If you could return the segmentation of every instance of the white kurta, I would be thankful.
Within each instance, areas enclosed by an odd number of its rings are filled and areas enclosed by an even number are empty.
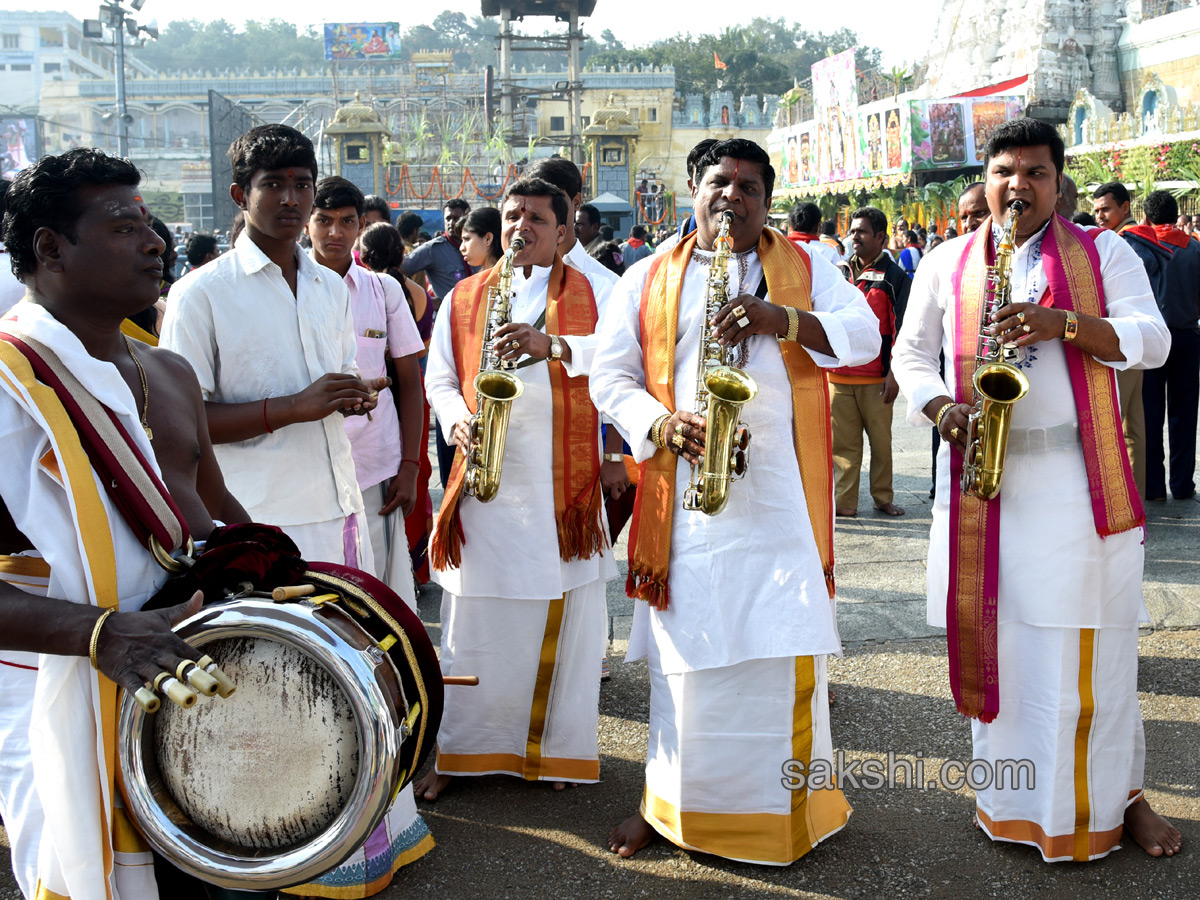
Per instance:
[[[1081,445],[1040,453],[1008,453],[1001,492],[999,621],[1068,627],[1126,627],[1146,618],[1141,589],[1143,528],[1104,538],[1096,534]],[[952,275],[970,236],[952,240],[925,261],[914,279],[904,323],[893,354],[893,370],[908,401],[908,422],[926,427],[932,424],[921,410],[937,396],[955,394],[952,338],[954,309]],[[1115,370],[1160,367],[1169,348],[1169,335],[1153,297],[1143,265],[1124,241],[1109,231],[1096,234],[1109,321],[1117,333],[1125,360],[1104,362]],[[1013,407],[1012,431],[1079,423],[1061,340],[1035,344],[1023,369],[1031,384],[1028,395]],[[930,624],[945,628],[949,551],[949,497],[959,487],[949,485],[950,446],[943,442],[938,455],[938,489],[934,507],[927,579]],[[1039,302],[1046,289],[1039,235],[1017,248],[1012,265],[1013,302]],[[947,360],[945,380],[938,372],[941,351]]]
[[[666,611],[651,610],[646,603],[637,603],[627,659],[643,658],[652,639],[658,646],[663,671],[669,674],[730,665],[752,659],[827,654],[841,651],[834,606],[828,595],[796,461],[792,428],[792,394],[776,337],[752,336],[745,369],[756,381],[760,392],[741,412],[753,436],[747,477],[733,484],[727,509],[715,517],[681,509],[691,470],[685,462],[677,467],[669,582],[671,604]],[[650,426],[666,409],[646,391],[638,312],[651,257],[636,264],[616,285],[602,324],[590,388],[598,409],[616,423],[639,464],[656,450],[647,437]],[[879,353],[878,323],[861,294],[824,258],[812,259],[812,304],[834,351],[832,358],[810,350],[813,359],[824,368],[866,363]],[[706,267],[692,258],[681,293],[674,376],[676,405],[679,409],[694,410],[700,330],[704,313]],[[746,254],[744,273],[735,258],[729,262],[730,295],[755,292],[763,273],[756,251]]]
[[[524,393],[512,403],[500,488],[494,499],[486,505],[467,495],[461,499],[460,512],[465,540],[461,568],[434,572],[433,579],[455,595],[539,599],[562,596],[565,592],[598,579],[606,580],[617,574],[609,549],[588,559],[565,561],[560,559],[554,507],[553,460],[553,401],[547,364],[540,362],[514,371],[524,384]],[[457,289],[446,296],[434,328],[426,371],[426,394],[448,442],[453,443],[453,425],[470,414],[462,394],[473,387],[460,385],[454,360],[450,329]],[[513,322],[534,324],[544,310],[550,268],[534,268],[528,281],[519,268],[514,274]],[[597,336],[565,336],[561,338],[571,349],[571,362],[564,367],[571,378],[589,374]],[[610,287],[604,281],[589,277],[600,312]]]
[[[106,825],[110,801],[103,772],[104,744],[98,721],[99,698],[96,678],[86,658],[42,655],[36,659],[36,685],[31,695],[29,671],[0,664],[0,718],[7,730],[28,727],[28,758],[33,777],[16,777],[0,791],[6,808],[0,810],[14,846],[40,846],[36,873],[51,891],[82,900],[105,897],[101,825]],[[4,446],[6,465],[0,467],[0,496],[16,523],[51,568],[44,596],[97,605],[96,589],[73,507],[73,495],[54,465],[59,453],[48,425],[18,399],[25,394],[8,375],[0,379],[0,445]],[[27,332],[52,349],[92,395],[115,413],[155,472],[159,473],[153,450],[140,425],[137,403],[115,365],[92,358],[75,336],[41,307],[24,300],[10,312]],[[123,520],[90,468],[110,527],[120,611],[138,610],[167,578]],[[117,853],[115,857],[112,897],[156,897],[148,854]],[[23,890],[32,896],[27,869],[18,872]],[[41,834],[11,833],[31,828]],[[20,775],[0,767],[5,776]]]

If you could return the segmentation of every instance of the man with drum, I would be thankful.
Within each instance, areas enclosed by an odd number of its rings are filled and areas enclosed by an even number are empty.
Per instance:
[[[567,196],[541,179],[522,179],[510,188],[502,208],[502,241],[507,251],[518,234],[525,246],[512,256],[511,320],[495,330],[494,348],[525,386],[512,402],[500,486],[490,503],[464,493],[464,454],[470,447],[470,419],[479,402],[472,384],[481,366],[489,288],[498,286],[505,262],[460,282],[445,300],[435,326],[426,376],[426,393],[447,438],[458,450],[430,549],[435,579],[443,588],[441,660],[444,674],[478,675],[479,686],[449,688],[438,743],[437,765],[416,786],[417,795],[433,801],[453,776],[505,773],[529,780],[548,780],[559,790],[569,783],[598,782],[598,666],[605,640],[605,582],[615,574],[603,520],[599,417],[586,391],[596,324],[611,285],[564,264],[558,252],[569,218]]]
[[[81,438],[86,426],[108,433],[152,489],[151,499],[176,526],[200,541],[212,532],[215,519],[242,523],[249,517],[227,490],[211,446],[199,385],[188,363],[171,352],[124,339],[119,328],[125,317],[150,307],[158,297],[163,243],[152,229],[134,165],[89,148],[43,158],[14,179],[2,232],[15,274],[26,284],[27,295],[0,323],[0,427],[7,463],[0,467],[0,740],[0,806],[18,884],[24,895],[141,900],[158,896],[150,853],[124,818],[113,789],[116,685],[136,693],[165,673],[187,674],[185,662],[198,654],[169,629],[199,607],[199,593],[186,605],[160,611],[138,611],[168,577],[125,520],[118,499],[129,500],[93,470],[94,445]],[[204,897],[172,886],[166,897]],[[57,381],[69,395],[69,406],[49,384]],[[101,413],[102,422],[87,412],[89,402]]]
[[[841,651],[832,598],[832,465],[825,367],[867,363],[879,350],[879,325],[862,296],[828,261],[809,254],[766,225],[775,175],[766,152],[748,140],[715,143],[697,163],[694,195],[697,230],[672,249],[633,266],[615,287],[592,368],[591,393],[600,411],[616,423],[640,465],[638,498],[631,529],[628,592],[637,602],[628,659],[647,657],[650,669],[650,741],[641,808],[611,831],[609,847],[621,856],[630,857],[660,833],[682,847],[756,863],[788,865],[844,825],[851,811],[843,795],[818,769],[832,759],[825,655]],[[740,410],[754,437],[746,478],[731,485],[727,509],[712,517],[683,507],[692,467],[705,451],[708,423],[696,413],[699,352],[711,330],[736,365],[757,382],[759,393]],[[730,213],[727,303],[707,294],[717,235],[725,212]],[[781,784],[780,765],[795,762],[800,779]]]

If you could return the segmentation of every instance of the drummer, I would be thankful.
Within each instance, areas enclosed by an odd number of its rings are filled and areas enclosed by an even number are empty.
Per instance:
[[[199,593],[186,605],[162,611],[138,611],[168,577],[133,532],[91,468],[75,434],[78,422],[34,376],[25,355],[4,339],[0,343],[0,427],[7,463],[0,468],[0,803],[18,885],[25,896],[105,897],[105,883],[113,900],[177,897],[206,897],[203,887],[156,886],[155,867],[174,872],[142,846],[114,806],[114,683],[132,692],[198,654],[169,629],[199,607]],[[245,522],[248,515],[227,489],[211,446],[200,388],[187,361],[168,351],[123,338],[120,327],[126,317],[152,306],[158,297],[163,243],[152,229],[134,165],[89,148],[41,159],[13,180],[1,236],[27,294],[0,323],[0,331],[49,348],[86,394],[106,405],[167,491],[192,537],[205,539],[218,521]]]

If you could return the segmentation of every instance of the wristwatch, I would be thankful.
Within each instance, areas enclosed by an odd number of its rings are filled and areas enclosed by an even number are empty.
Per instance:
[[[623,463],[624,458],[622,453],[618,452],[613,452],[611,453],[607,452],[603,454],[603,462]]]
[[[562,343],[558,335],[548,335],[550,339],[550,346],[549,359],[556,361],[561,359],[563,348]]]
[[[1063,341],[1068,342],[1073,341],[1077,335],[1078,329],[1078,320],[1076,314],[1071,311],[1066,311],[1067,319],[1065,323]]]

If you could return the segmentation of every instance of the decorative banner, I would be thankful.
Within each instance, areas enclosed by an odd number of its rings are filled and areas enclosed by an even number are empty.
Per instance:
[[[384,60],[401,58],[401,43],[397,22],[380,23],[324,23],[324,37],[325,59],[330,60]]]
[[[856,121],[858,104],[854,47],[820,61],[812,66],[812,84],[815,120],[816,148],[816,179],[818,183],[856,179],[861,175],[860,144]]]
[[[783,134],[782,161],[779,179],[781,187],[787,189],[812,186],[816,184],[816,175],[812,139],[816,122],[809,122],[792,126]]]
[[[984,148],[992,133],[1001,123],[1024,115],[1024,103],[1020,98],[1000,97],[998,98],[977,98],[972,101],[973,138],[975,149],[974,159],[981,164],[984,158]]]
[[[861,177],[866,178],[907,173],[911,171],[911,145],[907,139],[908,123],[908,108],[895,99],[886,99],[861,106],[858,112],[858,127],[861,138]]]
[[[910,101],[910,129],[914,169],[955,168],[978,165],[982,160],[983,148],[992,131],[1002,122],[1021,115],[1025,103],[1018,97],[985,97]]]
[[[31,116],[1,116],[0,121],[0,178],[11,180],[15,175],[38,159],[41,154],[41,145],[38,118]]]

